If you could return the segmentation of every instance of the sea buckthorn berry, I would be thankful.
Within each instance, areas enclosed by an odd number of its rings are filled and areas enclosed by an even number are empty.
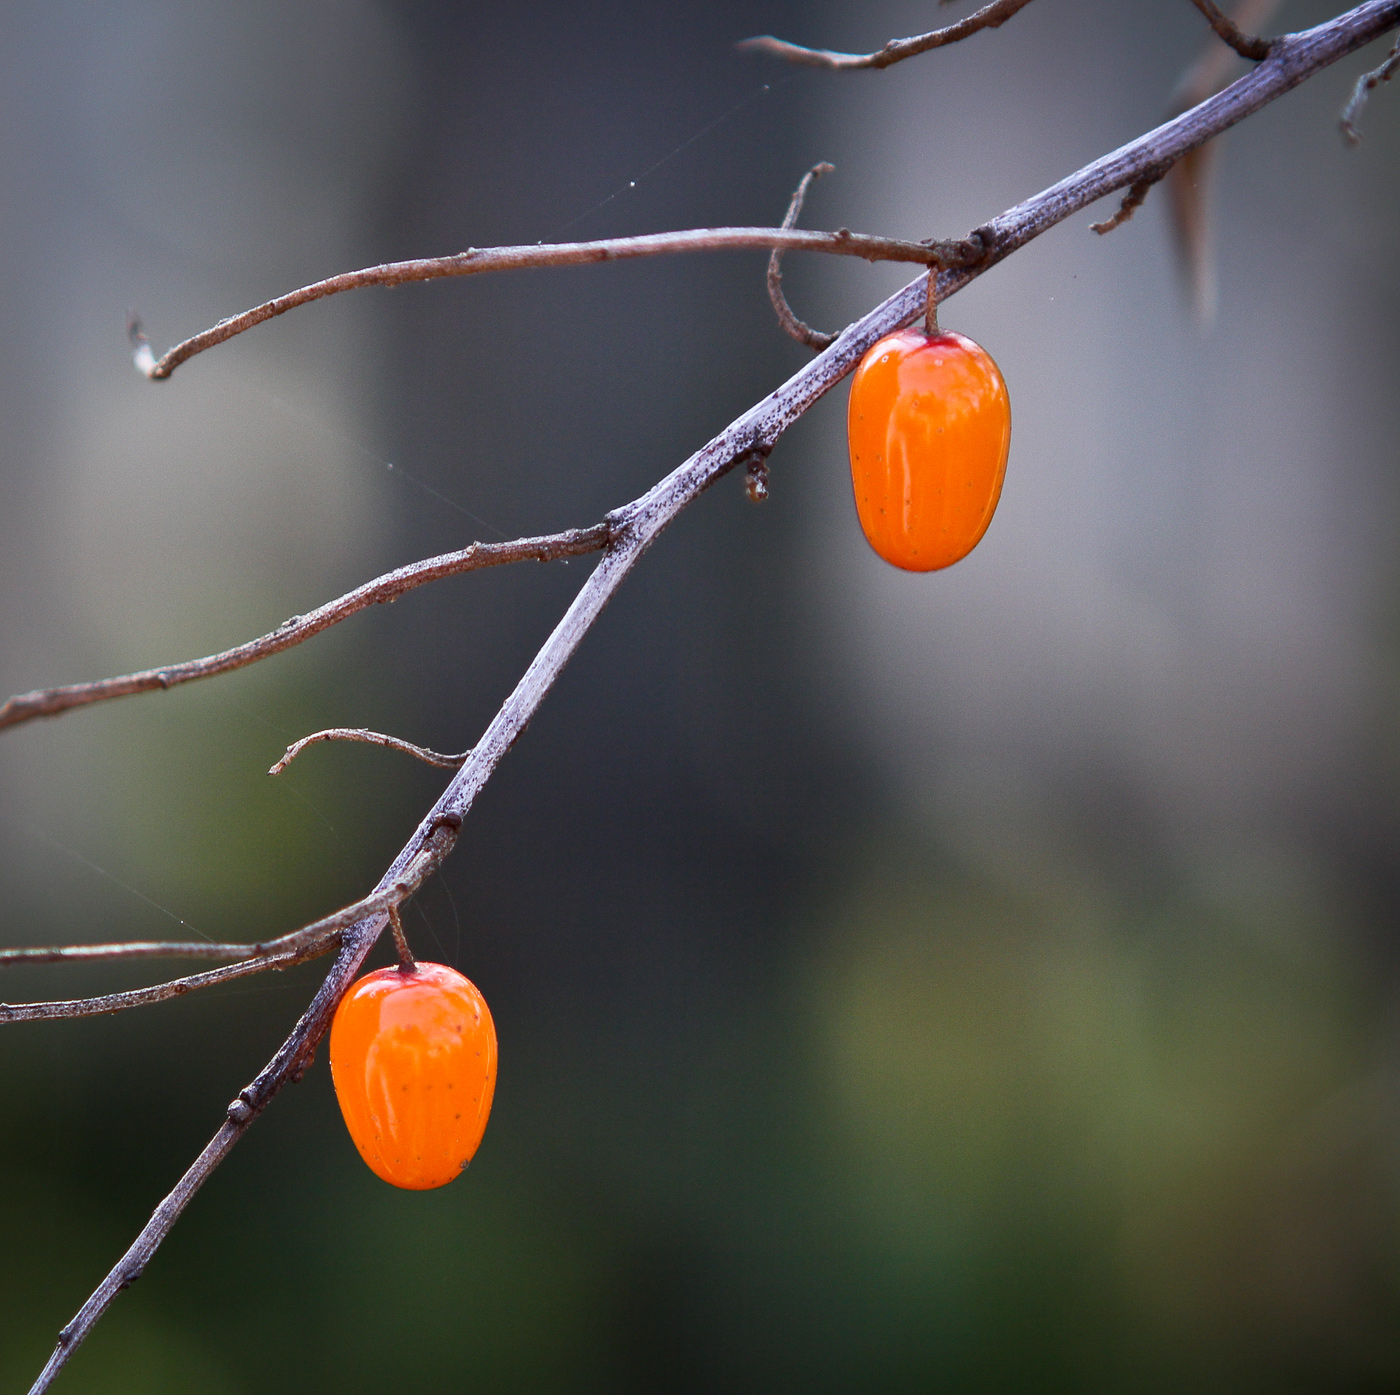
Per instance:
[[[330,1064],[335,1091],[350,1135],[365,1162],[380,1178],[404,1189],[436,1189],[454,1179],[475,1154],[487,1124],[496,1079],[497,1043],[490,1011],[476,986],[449,966],[419,961],[411,971],[391,967],[368,974],[354,984],[337,1008],[330,1034]]]
[[[951,565],[967,555],[986,532],[1000,496],[1010,442],[1010,405],[1005,383],[993,359],[974,341],[954,332],[929,333],[914,326],[884,337],[865,354],[853,377],[848,410],[848,441],[857,512],[866,538],[877,553],[894,566],[913,571],[930,571]]]

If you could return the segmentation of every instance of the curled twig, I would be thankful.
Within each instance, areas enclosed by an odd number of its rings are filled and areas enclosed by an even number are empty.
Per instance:
[[[1252,61],[1261,61],[1269,56],[1274,42],[1244,33],[1233,19],[1222,12],[1213,0],[1191,0],[1206,18],[1217,35],[1241,56]]]
[[[814,330],[792,312],[782,289],[781,261],[782,251],[775,247],[770,256],[767,273],[767,286],[769,297],[782,329],[791,337],[810,348],[820,351],[828,347],[836,339],[835,335]],[[802,209],[807,192],[814,180],[834,171],[834,166],[827,162],[821,162],[811,168],[803,177],[793,194],[781,227],[786,230],[794,227]]]
[[[1359,78],[1343,111],[1339,124],[1344,139],[1352,146],[1360,145],[1362,138],[1358,123],[1371,91],[1383,82],[1388,82],[1400,67],[1400,40],[1398,40],[1383,63]]]
[[[1123,196],[1119,207],[1109,219],[1090,224],[1091,231],[1101,235],[1112,231],[1131,219],[1136,210],[1141,206],[1151,188],[1166,176],[1172,166],[1168,165],[1149,172],[1132,184]]]
[[[345,740],[377,745],[407,754],[438,768],[458,769],[470,754],[470,751],[455,755],[441,754],[399,738],[365,729],[332,728],[323,730],[302,738],[288,747],[285,754],[268,771],[268,775],[278,775],[309,745],[332,740]]]
[[[465,549],[416,562],[387,573],[306,614],[292,618],[272,632],[234,648],[204,658],[97,681],[38,690],[10,698],[0,709],[0,728],[111,699],[168,688],[238,669],[297,645],[369,606],[388,603],[424,584],[466,572],[526,560],[548,561],[601,551],[610,539],[610,525],[605,522],[556,534],[498,543],[474,543]]]
[[[891,41],[874,53],[858,54],[808,48],[766,35],[743,40],[738,46],[742,50],[765,53],[795,63],[835,70],[882,69],[919,54],[962,40],[981,30],[999,27],[1028,4],[1031,0],[993,0],[961,21],[922,35]]]

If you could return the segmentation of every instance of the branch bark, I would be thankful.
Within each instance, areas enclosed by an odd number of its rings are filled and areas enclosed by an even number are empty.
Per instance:
[[[378,885],[384,892],[416,862],[426,877],[446,856],[476,796],[528,722],[615,591],[663,529],[707,488],[756,451],[766,453],[789,426],[844,377],[875,341],[923,313],[927,294],[926,272],[841,333],[833,345],[743,415],[644,495],[609,516],[610,538],[601,560],[472,751]],[[985,250],[980,264],[939,271],[936,297],[940,302],[1035,237],[1108,194],[1133,184],[1148,170],[1177,159],[1332,63],[1400,25],[1400,0],[1370,0],[1314,29],[1274,40],[1268,59],[1225,91],[1005,212],[974,235]],[[45,1392],[72,1352],[123,1287],[139,1275],[179,1214],[251,1121],[288,1079],[296,1078],[329,1025],[334,1009],[388,920],[386,911],[366,916],[344,929],[339,954],[306,1012],[270,1064],[229,1107],[229,1118],[65,1331],[30,1394]]]

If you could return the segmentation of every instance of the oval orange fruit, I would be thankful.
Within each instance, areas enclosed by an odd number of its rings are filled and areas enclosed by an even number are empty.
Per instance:
[[[446,965],[419,962],[410,973],[394,967],[372,972],[355,983],[338,1006],[330,1033],[330,1063],[335,1092],[351,1137],[365,1162],[378,1176],[398,1187],[420,1190],[442,1186],[457,1177],[476,1152],[487,1123],[496,1080],[497,1042],[491,1015],[479,990],[461,974]]]
[[[865,354],[853,377],[848,410],[848,441],[857,512],[868,542],[883,559],[904,570],[929,571],[946,567],[966,556],[986,532],[1000,497],[1010,442],[1010,405],[1005,383],[993,359],[970,338],[946,331],[930,335],[921,327],[910,327],[881,339]]]

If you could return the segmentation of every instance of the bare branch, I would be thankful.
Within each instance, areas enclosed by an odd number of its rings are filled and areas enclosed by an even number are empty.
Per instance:
[[[891,41],[874,53],[856,54],[807,48],[767,35],[744,40],[737,46],[742,50],[769,54],[793,63],[836,70],[883,69],[910,57],[962,40],[981,30],[999,27],[1028,4],[1031,0],[993,0],[959,22],[922,35]]]
[[[782,329],[791,337],[810,348],[820,351],[835,341],[835,335],[814,330],[793,313],[782,290],[781,261],[782,251],[775,248],[770,256],[767,273],[767,287],[770,299]],[[834,166],[827,162],[820,162],[805,174],[793,194],[786,214],[781,225],[783,229],[793,228],[800,213],[808,190],[814,180],[834,171]]]
[[[307,614],[290,619],[272,633],[209,657],[103,680],[39,690],[12,697],[0,708],[0,729],[36,718],[53,716],[89,704],[155,690],[161,690],[238,669],[295,646],[369,606],[392,602],[416,587],[465,572],[527,560],[545,561],[584,555],[603,549],[609,537],[607,523],[556,534],[499,543],[474,543],[466,549],[413,563],[381,576]]]
[[[150,987],[89,998],[12,1005],[0,1002],[0,1023],[73,1018],[101,1015],[169,1000],[195,990],[272,969],[291,967],[328,953],[335,945],[338,932],[331,932],[312,944],[282,954],[259,957]]]
[[[846,376],[873,342],[922,314],[928,297],[925,272],[844,331],[832,346],[733,423],[639,499],[610,515],[612,534],[600,562],[446,789],[378,885],[385,892],[411,871],[420,881],[444,859],[477,795],[537,709],[619,585],[660,532],[708,487],[756,450],[765,451],[820,398]],[[1137,181],[1149,168],[1171,163],[1334,62],[1400,24],[1400,0],[1370,0],[1314,29],[1274,40],[1269,58],[1229,88],[1182,116],[1103,157],[996,218],[973,238],[986,249],[980,262],[938,271],[937,300],[945,299],[1026,243],[1098,200]],[[29,1395],[41,1395],[120,1290],[138,1277],[181,1212],[250,1122],[288,1080],[298,1078],[327,1028],[335,1007],[387,922],[387,908],[345,927],[338,956],[306,1012],[266,1069],[229,1106],[229,1119],[154,1214],[137,1239],[69,1324]]]
[[[133,336],[135,366],[151,380],[166,379],[187,359],[292,309],[335,294],[371,286],[389,287],[443,278],[540,267],[582,265],[655,256],[707,251],[781,248],[857,257],[868,260],[928,264],[930,254],[924,244],[860,234],[744,227],[729,227],[671,232],[587,242],[470,249],[458,254],[384,264],[338,275],[294,291],[229,318],[173,347],[157,361],[137,323]]]
[[[392,736],[364,729],[331,728],[323,730],[298,740],[286,749],[286,754],[267,771],[269,775],[278,775],[309,745],[332,740],[345,740],[377,745],[411,755],[424,762],[439,768],[458,769],[471,752],[454,755],[445,755]]]
[[[1261,61],[1269,56],[1273,42],[1245,34],[1231,18],[1222,12],[1212,0],[1191,0],[1206,18],[1217,35],[1241,56],[1254,61]]]
[[[1400,41],[1396,41],[1383,64],[1364,74],[1358,80],[1340,119],[1339,126],[1345,140],[1352,146],[1360,145],[1362,138],[1361,133],[1357,124],[1371,91],[1383,82],[1388,82],[1400,66]]]

